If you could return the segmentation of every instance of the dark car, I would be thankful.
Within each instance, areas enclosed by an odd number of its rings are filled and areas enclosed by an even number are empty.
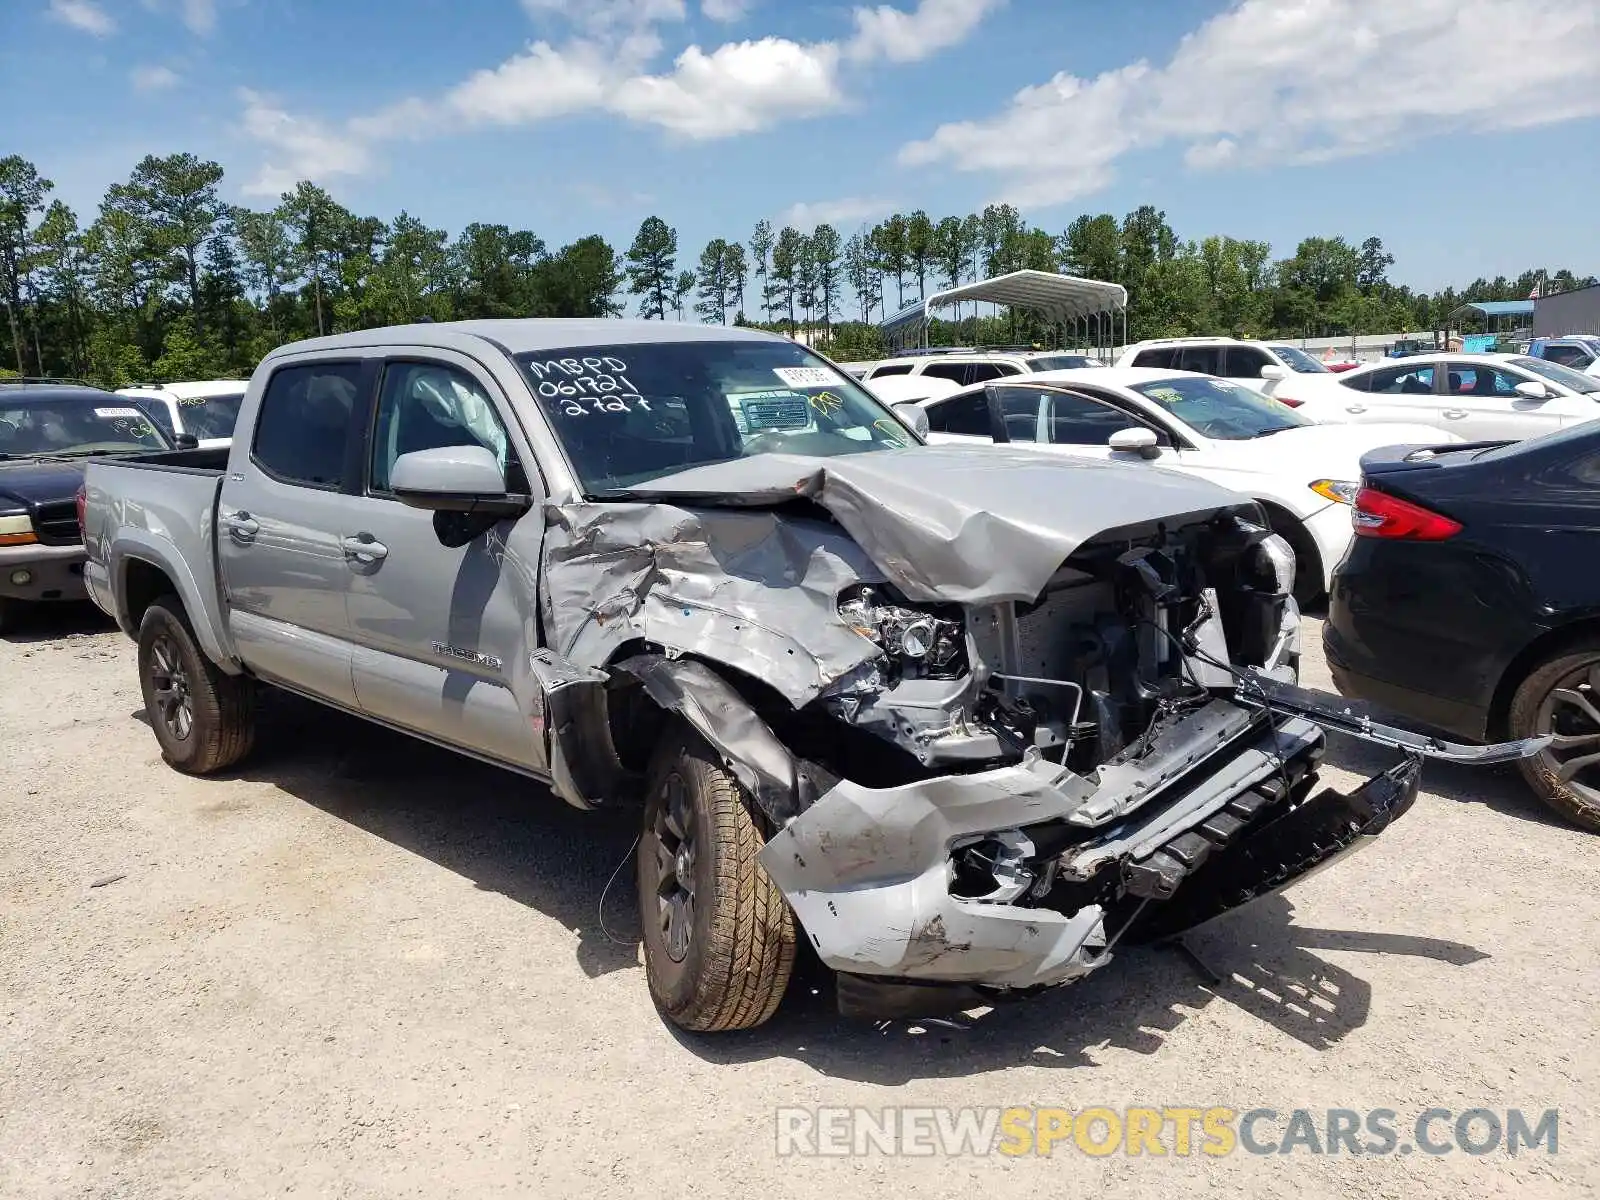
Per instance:
[[[65,384],[0,385],[0,632],[6,629],[22,604],[87,599],[82,579],[84,555],[76,508],[76,496],[83,479],[85,459],[172,450],[174,443],[154,424],[145,408],[127,398],[94,388]]]
[[[1524,442],[1457,446],[1441,451],[1390,449],[1363,458],[1363,485],[1353,509],[1356,538],[1334,577],[1323,644],[1339,691],[1473,741],[1553,735],[1549,747],[1519,765],[1531,786],[1552,807],[1588,828],[1600,830],[1600,420]]]

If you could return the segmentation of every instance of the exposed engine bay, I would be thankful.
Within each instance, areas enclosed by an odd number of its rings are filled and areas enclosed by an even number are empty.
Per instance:
[[[1027,753],[1087,775],[1104,763],[1147,755],[1158,727],[1234,685],[1234,663],[1293,683],[1298,669],[1298,612],[1292,599],[1294,560],[1288,546],[1268,530],[1227,512],[1192,525],[1095,538],[1069,559],[1033,604],[911,606],[890,584],[862,585],[841,596],[840,618],[883,650],[880,657],[825,693],[822,701],[836,718],[895,743],[931,770],[1018,762]]]

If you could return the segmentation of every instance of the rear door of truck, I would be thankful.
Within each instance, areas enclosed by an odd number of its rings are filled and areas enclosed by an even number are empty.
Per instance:
[[[263,678],[349,708],[358,708],[351,670],[350,627],[346,603],[354,559],[347,545],[353,497],[361,487],[367,420],[379,362],[356,352],[290,358],[274,364],[259,390],[253,388],[240,419],[220,497],[217,528],[219,566],[228,612],[228,625],[240,658]]]

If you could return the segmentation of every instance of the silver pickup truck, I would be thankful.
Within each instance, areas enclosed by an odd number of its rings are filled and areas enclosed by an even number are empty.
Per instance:
[[[1519,746],[1468,750],[1375,724],[1340,701],[1299,690],[1292,554],[1251,502],[1185,475],[1012,451],[927,446],[914,410],[894,412],[833,364],[789,340],[753,331],[656,323],[522,320],[394,327],[302,342],[270,353],[252,377],[232,447],[89,465],[82,504],[90,595],[136,640],[143,695],[165,759],[197,775],[229,768],[251,749],[256,688],[270,684],[532,777],[575,807],[640,806],[636,872],[649,989],[667,1018],[688,1030],[736,1030],[765,1022],[783,995],[801,937],[838,976],[840,1008],[852,1014],[931,1014],[1067,983],[1105,964],[1115,943],[1168,936],[1290,882],[1369,840],[1412,804],[1425,755],[1488,761],[1526,752]],[[1399,749],[1397,765],[1349,795],[1314,788],[1328,723]]]

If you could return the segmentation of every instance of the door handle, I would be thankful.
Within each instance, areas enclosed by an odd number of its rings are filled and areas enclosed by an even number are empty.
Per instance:
[[[1366,412],[1366,406],[1361,404],[1352,404],[1347,406],[1346,411],[1352,414],[1360,414]]]
[[[341,539],[341,547],[346,558],[359,564],[368,565],[384,560],[388,553],[388,548],[376,540],[372,534],[363,532],[356,535]]]
[[[224,515],[222,522],[236,541],[247,542],[253,540],[259,531],[259,524],[245,510]]]
[[[1452,419],[1461,419],[1465,418],[1469,415],[1467,410],[1458,408],[1448,408],[1443,410],[1442,415],[1447,418]]]

